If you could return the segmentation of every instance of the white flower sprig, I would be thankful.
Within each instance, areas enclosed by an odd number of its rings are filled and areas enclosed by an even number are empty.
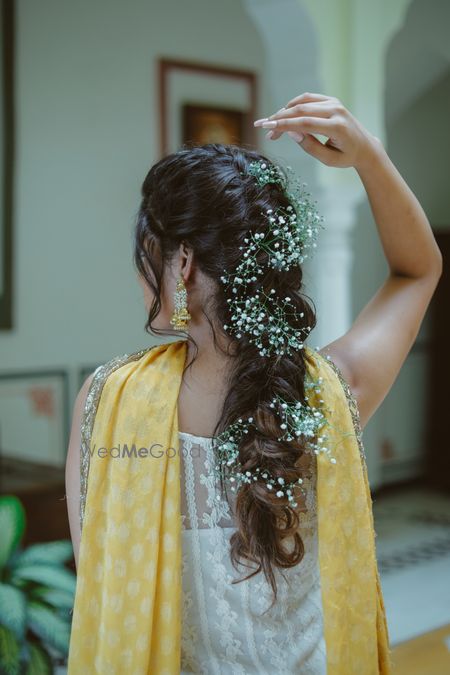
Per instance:
[[[272,353],[281,354],[289,354],[303,348],[305,338],[311,330],[310,326],[297,328],[292,324],[304,316],[304,312],[298,313],[289,296],[285,296],[281,302],[275,296],[276,291],[272,289],[268,295],[262,290],[251,297],[228,298],[231,314],[230,325],[226,324],[223,327],[225,331],[235,334],[237,338],[241,338],[243,333],[248,334],[250,342],[258,347],[260,356],[267,356]],[[287,317],[292,317],[291,322],[287,321]],[[232,292],[237,293],[236,285]]]
[[[275,211],[268,209],[267,214],[270,225],[269,229],[271,235],[276,237],[271,244],[279,243],[278,249],[286,249],[289,255],[286,264],[294,263],[300,266],[309,255],[308,250],[317,248],[317,240],[320,228],[324,229],[323,218],[318,214],[316,206],[317,202],[312,200],[312,195],[306,190],[307,182],[300,182],[291,166],[285,167],[286,177],[278,165],[272,165],[260,160],[249,163],[247,173],[255,177],[257,182],[261,186],[272,183],[280,185],[290,203],[286,208],[280,206]],[[276,263],[271,260],[272,264],[276,267]]]
[[[251,427],[257,428],[252,416],[245,421],[240,417],[237,422],[228,426],[224,432],[214,439],[213,447],[216,460],[214,471],[216,478],[231,484],[230,490],[235,493],[242,485],[251,483],[259,480],[265,482],[267,489],[273,491],[277,497],[287,497],[292,506],[297,506],[293,492],[296,487],[303,482],[302,478],[286,483],[282,477],[274,477],[266,470],[258,467],[252,472],[248,470],[243,471],[239,456],[239,445],[244,435],[248,434]],[[281,421],[280,428],[284,431],[277,441],[290,441],[303,437],[306,451],[312,451],[316,454],[322,453],[330,457],[330,449],[322,445],[328,436],[320,434],[327,421],[322,409],[298,402],[289,404],[280,397],[274,397],[270,405],[277,413]],[[306,385],[315,387],[316,392],[320,391],[321,378],[317,381]],[[335,457],[331,457],[330,462],[336,463]],[[222,498],[217,494],[217,499]],[[317,442],[313,441],[317,436]]]
[[[336,464],[336,459],[331,454],[331,448],[323,445],[329,440],[327,434],[318,435],[329,422],[324,412],[323,407],[315,407],[308,404],[303,404],[299,401],[288,403],[281,398],[277,396],[270,402],[270,407],[277,408],[282,421],[279,427],[285,432],[277,439],[281,441],[285,440],[290,441],[302,437],[306,443],[308,448],[313,451],[316,455],[323,454],[327,455],[331,463]],[[324,380],[320,376],[316,382],[305,380],[305,390],[312,387],[318,394],[321,391],[320,386]],[[323,404],[323,399],[318,400]],[[313,441],[317,438],[316,442]]]
[[[250,335],[250,342],[257,345],[260,356],[288,354],[303,347],[303,340],[309,334],[311,327],[297,327],[304,313],[297,313],[290,297],[276,298],[274,288],[268,294],[261,290],[255,293],[247,290],[250,284],[255,284],[268,268],[286,272],[294,266],[300,266],[308,256],[307,250],[315,247],[321,219],[303,186],[307,183],[300,184],[293,175],[288,185],[278,165],[269,165],[263,161],[249,163],[248,173],[256,178],[258,184],[280,183],[290,203],[287,207],[280,207],[275,211],[271,208],[262,213],[268,224],[264,231],[250,232],[239,249],[243,252],[241,261],[234,270],[225,272],[221,277],[227,295],[232,295],[226,300],[230,306],[230,319],[223,329],[241,339],[243,333]],[[287,173],[292,171],[292,167],[287,167]]]
[[[313,227],[297,227],[297,216],[292,206],[287,206],[286,209],[280,207],[275,214],[272,208],[266,210],[267,219],[269,226],[266,231],[252,232],[244,239],[244,245],[239,246],[239,250],[244,251],[242,259],[233,272],[223,276],[222,281],[230,285],[243,282],[256,281],[258,276],[262,275],[266,267],[271,267],[279,271],[290,270],[292,266],[301,265],[306,258],[305,248],[313,237]],[[261,252],[266,253],[266,259],[261,263]],[[315,247],[315,241],[310,244]]]

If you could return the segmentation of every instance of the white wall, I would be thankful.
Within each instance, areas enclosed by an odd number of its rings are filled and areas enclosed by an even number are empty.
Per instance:
[[[445,77],[449,47],[440,28],[449,22],[442,14],[449,4],[422,0],[374,3],[368,0],[299,0],[297,13],[292,0],[278,4],[289,24],[290,51],[284,42],[282,52],[262,24],[271,17],[271,0],[261,0],[261,14],[257,20],[258,3],[254,0],[191,0],[187,3],[171,0],[96,1],[19,0],[17,4],[17,146],[15,210],[14,331],[0,333],[1,370],[60,366],[70,368],[72,401],[78,387],[77,367],[102,362],[115,355],[133,351],[154,341],[143,329],[146,316],[132,264],[132,229],[139,202],[141,181],[157,157],[158,139],[155,59],[161,55],[255,70],[261,77],[261,115],[270,113],[287,96],[314,89],[340,97],[371,131],[382,138],[393,159],[420,198],[432,222],[448,222],[446,149],[441,145],[446,133],[448,90],[444,79],[432,89],[425,76]],[[287,158],[301,173],[320,202],[322,189],[360,197],[352,240],[355,254],[352,275],[353,319],[383,281],[387,268],[365,195],[354,171],[331,169],[299,153],[296,164],[291,140],[281,139],[275,144],[261,143],[266,152]],[[389,427],[382,407],[367,425],[365,433],[371,482],[377,483],[378,452]],[[426,56],[433,69],[421,69],[419,81],[407,63],[419,63]],[[273,35],[281,40],[282,24],[271,19]],[[388,403],[395,411],[399,401],[393,396]],[[431,110],[430,97],[440,103]],[[294,60],[300,61],[297,77]]]
[[[17,157],[15,183],[14,331],[0,333],[1,368],[7,370],[58,366],[71,367],[73,390],[76,386],[75,369],[80,364],[100,363],[115,355],[130,352],[154,341],[144,330],[146,315],[132,265],[132,229],[139,202],[141,181],[157,157],[158,145],[156,58],[163,55],[258,70],[263,62],[260,40],[239,0],[215,3],[213,12],[209,0],[191,0],[186,4],[172,0],[124,3],[117,0],[96,1],[20,0],[17,4]]]
[[[261,50],[258,38],[238,0],[217,4],[212,14],[210,2],[199,0],[182,3],[172,1],[123,3],[116,0],[66,2],[44,0],[37,3],[26,1],[18,2],[17,132],[15,302],[15,331],[0,336],[3,358],[9,367],[97,360],[136,348],[150,339],[143,331],[145,316],[131,264],[131,231],[139,201],[140,184],[155,158],[158,139],[155,60],[158,55],[180,56],[259,70]],[[234,42],[245,44],[245,50],[235,51]]]

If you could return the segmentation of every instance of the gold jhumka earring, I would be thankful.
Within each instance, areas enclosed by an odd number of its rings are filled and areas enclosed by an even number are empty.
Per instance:
[[[191,318],[187,308],[187,293],[183,278],[181,275],[177,283],[174,295],[174,303],[175,307],[170,323],[176,330],[185,330],[188,324],[187,323]]]

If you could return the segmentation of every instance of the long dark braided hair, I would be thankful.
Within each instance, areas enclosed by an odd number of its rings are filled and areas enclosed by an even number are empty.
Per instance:
[[[161,307],[161,286],[165,268],[183,241],[192,248],[196,266],[214,282],[215,292],[203,310],[211,326],[216,346],[216,331],[222,331],[227,338],[232,359],[232,369],[220,419],[215,428],[214,437],[240,418],[252,416],[256,423],[239,445],[239,458],[244,471],[261,467],[288,483],[302,477],[304,473],[299,461],[306,456],[305,448],[299,440],[279,442],[280,421],[270,404],[274,397],[305,402],[306,353],[301,348],[289,354],[260,357],[258,347],[251,343],[247,334],[234,337],[223,331],[223,325],[230,325],[230,307],[220,280],[225,270],[234,269],[243,254],[239,248],[250,231],[263,231],[268,225],[262,214],[269,208],[286,207],[290,203],[281,186],[274,184],[258,185],[253,176],[245,174],[250,162],[263,160],[269,166],[274,164],[267,156],[241,146],[212,143],[201,145],[186,145],[176,152],[164,157],[151,167],[142,185],[142,198],[137,217],[134,238],[134,263],[154,295],[145,329],[155,334],[184,336],[199,349],[191,335],[170,329],[162,331],[151,326]],[[236,494],[235,513],[237,528],[230,540],[233,567],[243,560],[257,564],[256,569],[241,581],[250,578],[262,570],[271,587],[276,601],[277,589],[273,567],[288,568],[297,565],[304,557],[304,545],[298,530],[300,522],[297,510],[284,498],[276,497],[260,480],[240,487]],[[261,288],[274,289],[281,295],[288,295],[296,310],[296,328],[303,326],[312,330],[316,324],[315,312],[301,291],[303,274],[301,266],[294,266],[288,271],[270,269],[247,289],[250,295]],[[283,544],[288,538],[293,544],[288,551]]]

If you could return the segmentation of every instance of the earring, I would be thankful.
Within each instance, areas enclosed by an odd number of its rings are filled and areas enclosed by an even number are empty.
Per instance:
[[[187,309],[187,293],[183,278],[181,275],[177,283],[176,290],[174,294],[174,302],[175,308],[170,323],[176,330],[183,330],[187,327],[187,323],[191,318],[191,317]]]

